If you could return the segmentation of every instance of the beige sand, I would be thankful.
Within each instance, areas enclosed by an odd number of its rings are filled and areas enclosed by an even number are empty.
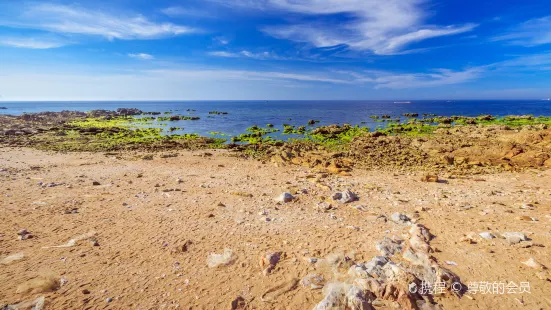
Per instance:
[[[412,216],[420,209],[418,221],[426,225],[436,237],[430,244],[440,251],[433,254],[441,263],[461,277],[462,282],[530,282],[530,294],[469,294],[460,299],[453,297],[435,298],[446,309],[551,309],[551,283],[535,275],[538,270],[521,263],[531,258],[551,268],[551,171],[530,171],[458,178],[441,177],[448,183],[425,183],[420,181],[422,175],[356,170],[348,177],[329,175],[316,184],[308,177],[314,173],[307,168],[296,166],[277,167],[272,164],[232,157],[225,151],[210,151],[214,156],[203,156],[204,152],[179,151],[177,157],[148,160],[135,159],[134,154],[126,153],[119,157],[100,154],[56,154],[27,149],[2,148],[0,153],[0,260],[15,253],[25,253],[21,258],[0,266],[0,304],[12,304],[45,296],[47,309],[230,309],[232,301],[246,305],[246,309],[311,309],[323,298],[322,291],[292,285],[294,280],[316,271],[331,280],[332,273],[307,261],[311,257],[322,258],[334,253],[345,253],[358,262],[367,261],[377,254],[374,243],[386,236],[402,236],[408,228],[377,217],[399,212]],[[532,239],[532,244],[510,245],[503,239],[485,240],[478,238],[474,244],[460,241],[465,234],[487,232],[497,235],[504,232],[522,232]],[[61,287],[54,292],[18,293],[17,286],[46,274],[57,274]],[[316,207],[323,197],[329,200],[333,193],[348,188],[359,195],[361,200],[350,204],[330,203],[338,209],[325,212]],[[223,253],[225,248],[231,249],[237,260],[231,265],[209,268],[206,260],[211,253]],[[276,251],[285,252],[284,256],[269,275],[264,275],[258,261],[263,254]],[[285,191],[304,190],[293,203],[280,204],[274,199]],[[281,291],[272,294],[273,303],[261,301],[261,296],[275,286]],[[17,231],[26,228],[34,237],[19,241]],[[520,209],[523,203],[534,203],[534,209]],[[72,247],[49,248],[67,244],[73,238]],[[364,205],[365,211],[354,210],[351,206]],[[57,185],[52,187],[39,186],[39,182]],[[446,265],[444,261],[454,261],[457,265]]]

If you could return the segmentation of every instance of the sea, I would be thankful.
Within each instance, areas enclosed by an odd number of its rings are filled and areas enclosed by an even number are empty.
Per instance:
[[[67,101],[57,102],[20,102],[0,101],[0,106],[8,109],[0,109],[0,114],[19,115],[25,113],[68,110],[87,111],[96,109],[115,110],[119,108],[137,108],[146,112],[170,112],[174,115],[199,116],[200,120],[190,120],[173,122],[158,125],[164,129],[168,126],[183,128],[173,133],[194,133],[207,136],[216,131],[228,135],[239,135],[252,125],[263,127],[271,123],[277,128],[287,124],[298,126],[306,125],[309,120],[320,120],[315,126],[346,123],[368,127],[374,129],[385,125],[369,117],[373,115],[388,115],[398,117],[405,113],[434,114],[441,116],[451,116],[455,115],[474,116],[490,114],[495,116],[518,115],[551,116],[551,101],[547,100],[416,100],[406,101],[402,100],[390,101],[371,100],[357,101],[261,101],[101,101],[71,102]],[[210,111],[229,112],[225,115],[210,115]]]

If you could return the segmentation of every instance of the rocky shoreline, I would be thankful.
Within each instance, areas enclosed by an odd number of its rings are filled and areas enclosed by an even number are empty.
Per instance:
[[[145,150],[153,153],[181,149],[230,149],[240,156],[246,156],[283,165],[300,165],[336,173],[346,174],[354,168],[401,170],[424,170],[428,172],[451,173],[483,173],[518,170],[529,168],[551,168],[551,133],[549,117],[513,116],[497,118],[490,115],[475,117],[440,117],[428,114],[421,116],[417,113],[404,113],[406,121],[393,120],[391,115],[384,115],[379,118],[389,122],[386,127],[372,131],[364,127],[346,125],[314,126],[318,121],[312,120],[305,126],[283,125],[282,135],[299,136],[289,140],[279,140],[269,135],[280,131],[269,123],[266,128],[254,126],[247,129],[248,133],[228,139],[217,137],[205,137],[194,134],[169,134],[179,128],[171,127],[167,130],[160,128],[147,128],[152,121],[194,120],[194,117],[176,115],[151,117],[171,112],[146,112],[136,109],[119,109],[115,111],[99,110],[84,112],[73,111],[45,112],[16,116],[0,115],[0,144],[6,146],[26,146],[46,150],[108,152]],[[211,111],[210,114],[221,115],[228,112]]]

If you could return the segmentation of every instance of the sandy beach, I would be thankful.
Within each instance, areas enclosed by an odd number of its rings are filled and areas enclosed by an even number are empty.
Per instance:
[[[245,159],[226,150],[192,151],[178,150],[168,157],[159,152],[145,161],[141,152],[97,153],[55,153],[23,148],[3,147],[0,151],[0,207],[2,211],[0,226],[0,304],[33,303],[42,296],[48,309],[312,309],[323,300],[327,290],[303,280],[313,274],[321,285],[355,283],[347,268],[381,255],[375,244],[386,237],[407,241],[413,224],[422,223],[433,236],[430,241],[431,255],[438,264],[460,277],[460,282],[471,289],[460,297],[448,293],[432,297],[435,305],[424,305],[446,309],[545,309],[551,307],[549,272],[541,265],[529,266],[522,263],[531,260],[547,265],[551,260],[549,224],[551,220],[551,171],[538,169],[467,176],[440,175],[440,182],[421,182],[424,173],[355,169],[347,176],[322,172],[306,167]],[[524,290],[484,291],[481,283],[523,284]],[[210,254],[222,254],[225,248],[231,250],[231,261],[216,267],[207,266]],[[384,310],[402,306],[396,300],[380,298],[368,306]],[[347,190],[357,195],[357,201],[342,203],[332,199],[333,194]],[[520,232],[527,241],[505,239],[505,232]],[[286,203],[277,200],[283,192],[291,192],[295,199]],[[392,215],[397,212],[406,216],[409,223],[396,223]],[[279,259],[274,265],[261,258],[276,252]],[[404,264],[401,253],[391,257],[398,264]],[[479,236],[486,231],[496,238],[488,240]],[[18,254],[8,263],[4,258]]]

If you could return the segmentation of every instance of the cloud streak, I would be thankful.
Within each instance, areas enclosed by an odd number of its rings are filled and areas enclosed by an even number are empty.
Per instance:
[[[239,52],[215,51],[207,53],[208,55],[217,57],[232,58],[246,58],[260,60],[282,60],[286,59],[275,54],[271,52],[266,52],[256,53],[245,50]]]
[[[58,48],[70,44],[70,42],[65,41],[56,39],[44,38],[20,37],[0,37],[0,45],[3,46],[18,48],[35,49],[49,49]]]
[[[149,54],[143,53],[138,53],[136,54],[128,54],[129,57],[142,60],[151,60],[155,59],[155,57]]]
[[[86,9],[82,7],[53,4],[35,4],[27,7],[19,16],[0,20],[0,25],[19,28],[36,29],[57,33],[97,36],[101,36],[111,40],[118,39],[123,40],[156,39],[187,34],[197,32],[196,29],[181,25],[165,22],[161,23],[152,21],[141,15],[128,16],[117,14],[110,14],[100,11]]]
[[[258,9],[266,11],[282,11],[296,14],[303,17],[301,22],[284,25],[270,26],[262,28],[264,32],[276,38],[308,43],[316,47],[327,47],[341,45],[345,45],[355,50],[368,51],[380,55],[391,55],[401,53],[411,44],[432,38],[454,35],[471,31],[477,26],[476,24],[454,25],[441,26],[424,24],[426,14],[421,7],[427,0],[306,0],[302,1],[288,0],[263,0],[252,3],[248,0],[236,0],[225,4],[250,9]],[[337,25],[333,22],[327,21],[330,16],[339,16],[346,20]]]
[[[518,45],[530,47],[547,44],[551,44],[551,16],[547,16],[545,17],[532,19],[522,23],[510,29],[507,34],[495,37],[492,41],[506,41],[514,45]]]

